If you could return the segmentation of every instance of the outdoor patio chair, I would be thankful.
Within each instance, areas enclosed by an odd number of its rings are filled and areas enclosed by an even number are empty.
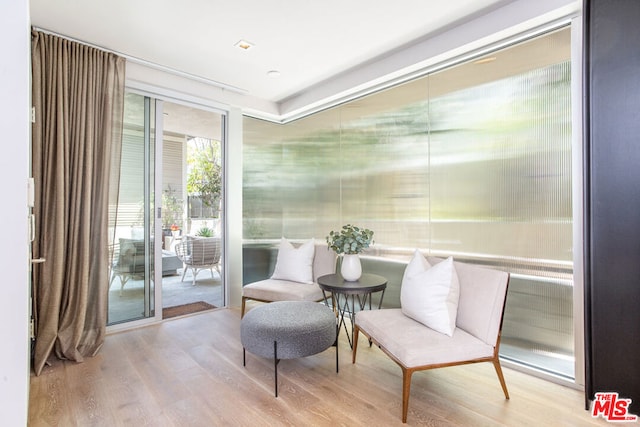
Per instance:
[[[111,277],[109,285],[110,287],[117,276],[120,281],[120,294],[121,296],[125,284],[132,278],[144,275],[145,271],[144,252],[144,241],[120,238],[118,245],[114,245],[114,251],[117,251],[117,260],[111,268]]]
[[[196,283],[196,277],[199,271],[204,270],[211,270],[212,278],[214,267],[220,275],[221,244],[221,240],[217,237],[206,238],[192,237],[187,236],[183,241],[176,245],[175,249],[178,257],[184,265],[182,279],[183,282],[188,268],[193,271],[193,283],[194,287]]]

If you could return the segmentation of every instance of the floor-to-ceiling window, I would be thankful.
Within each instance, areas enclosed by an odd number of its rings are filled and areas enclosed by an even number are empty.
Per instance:
[[[350,221],[374,230],[376,243],[370,254],[385,257],[408,257],[416,247],[437,255],[452,255],[460,260],[494,266],[512,273],[503,331],[501,356],[567,378],[573,378],[573,257],[570,29],[564,28],[427,74],[414,80],[282,126],[246,117],[244,133],[244,238],[248,241],[270,241],[284,236],[295,239],[324,238],[329,230]]]
[[[111,261],[108,322],[111,325],[151,318],[160,318],[158,307],[162,307],[163,319],[225,305],[223,234],[223,180],[224,114],[161,100],[129,91],[125,98],[125,106],[122,155],[119,167],[119,178],[112,190],[118,194],[118,203],[110,207]]]

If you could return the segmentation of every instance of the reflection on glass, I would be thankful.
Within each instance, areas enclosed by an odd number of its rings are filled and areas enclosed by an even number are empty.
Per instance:
[[[572,218],[570,30],[564,29],[491,54],[491,60],[465,63],[283,126],[245,117],[244,172],[244,239],[251,240],[278,239],[282,237],[324,239],[328,230],[349,222],[375,230],[375,254],[385,256],[408,255],[417,247],[436,255],[453,255],[458,259],[496,266],[513,273],[503,332],[502,355],[567,376],[573,377],[572,262]]]
[[[118,191],[117,205],[110,206],[110,225],[109,235],[112,249],[108,325],[153,316],[153,246],[150,232],[154,226],[154,207],[152,197],[155,143],[154,138],[155,127],[154,123],[155,111],[154,103],[147,97],[129,93],[125,99],[122,150],[120,163],[113,166],[120,178],[112,182],[112,191]],[[111,309],[117,305],[120,309],[116,311]],[[117,304],[110,299],[117,298]]]

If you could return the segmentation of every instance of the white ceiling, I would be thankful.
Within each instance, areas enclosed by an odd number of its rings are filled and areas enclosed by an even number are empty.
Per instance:
[[[272,103],[281,103],[296,97],[312,87],[325,84],[343,73],[389,55],[398,50],[449,28],[513,2],[506,0],[401,0],[394,2],[367,0],[249,0],[241,1],[199,0],[92,0],[31,0],[31,18],[33,26],[158,65],[232,87],[240,93]],[[233,46],[243,38],[255,46],[246,51]],[[266,76],[269,70],[278,70],[281,76],[276,79]]]

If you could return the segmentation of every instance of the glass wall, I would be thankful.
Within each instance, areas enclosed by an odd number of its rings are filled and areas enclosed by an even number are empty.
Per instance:
[[[503,357],[573,378],[572,259],[572,217],[570,31],[568,27],[422,77],[415,80],[282,126],[246,117],[244,133],[244,238],[248,241],[276,240],[283,236],[293,239],[324,238],[328,232],[350,222],[374,230],[376,242],[369,255],[407,259],[416,247],[435,256],[453,255],[458,260],[490,265],[512,273],[501,350]]]

